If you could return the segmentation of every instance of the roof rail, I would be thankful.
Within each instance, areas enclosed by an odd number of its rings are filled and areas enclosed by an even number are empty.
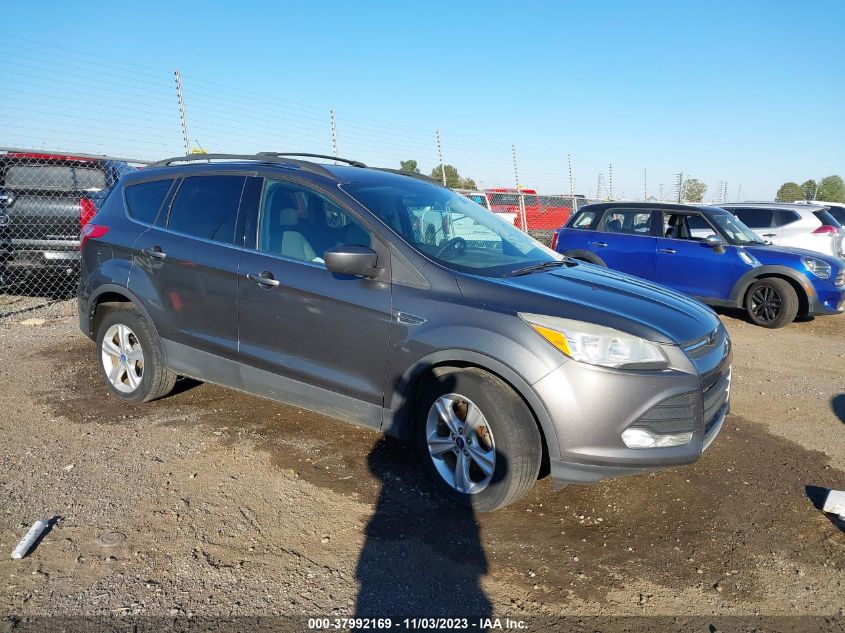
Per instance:
[[[382,167],[374,167],[375,170],[406,176],[420,180],[433,184],[444,186],[442,181],[419,173],[406,172],[399,169]]]
[[[256,156],[287,157],[297,157],[320,158],[329,160],[342,162],[357,167],[366,168],[367,165],[359,161],[351,159],[347,159],[340,157],[327,155],[308,153],[298,153],[276,152],[259,152]]]
[[[149,166],[153,167],[168,166],[175,163],[192,162],[210,162],[216,160],[253,161],[267,163],[285,164],[297,167],[304,171],[335,179],[335,175],[318,163],[290,158],[286,158],[282,155],[271,153],[260,153],[255,155],[243,154],[192,154],[179,157],[174,157],[158,161]]]

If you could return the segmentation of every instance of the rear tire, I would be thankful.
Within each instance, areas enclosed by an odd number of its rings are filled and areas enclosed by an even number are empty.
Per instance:
[[[112,394],[120,400],[136,403],[148,402],[163,397],[172,391],[178,376],[164,365],[162,349],[157,334],[144,315],[137,308],[109,310],[100,320],[97,332],[95,358],[106,386]]]
[[[416,428],[418,450],[425,469],[440,492],[460,505],[482,512],[488,512],[508,505],[525,494],[537,480],[542,458],[541,437],[532,413],[522,399],[501,379],[479,369],[456,369],[443,370],[423,385],[418,402]]]
[[[786,326],[794,320],[799,308],[799,301],[796,291],[788,281],[780,278],[764,278],[751,285],[746,294],[745,301],[745,308],[751,322],[759,326],[773,329]]]

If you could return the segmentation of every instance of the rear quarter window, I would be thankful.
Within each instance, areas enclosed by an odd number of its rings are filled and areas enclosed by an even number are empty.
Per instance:
[[[125,193],[128,213],[130,217],[144,223],[153,224],[169,191],[173,181],[172,179],[166,179],[142,183],[126,187]]]
[[[589,210],[591,211],[581,211],[568,223],[568,228],[587,230],[595,230],[596,228],[598,218],[602,212]]]
[[[821,210],[813,212],[816,217],[820,220],[823,225],[832,226],[839,228],[841,227],[840,222],[831,214],[829,210]]]

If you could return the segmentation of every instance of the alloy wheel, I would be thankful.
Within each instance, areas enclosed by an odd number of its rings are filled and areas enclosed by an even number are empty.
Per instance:
[[[780,314],[782,306],[782,300],[781,296],[777,290],[771,286],[763,285],[755,290],[751,297],[751,310],[755,317],[763,321],[769,322],[775,320]]]
[[[133,393],[140,385],[143,377],[144,365],[144,353],[138,337],[128,326],[118,323],[110,327],[106,332],[101,345],[101,360],[108,380],[115,389],[123,393]]]
[[[495,443],[488,423],[481,409],[466,397],[458,394],[448,394],[439,397],[431,407],[426,420],[426,438],[428,450],[436,470],[446,483],[458,492],[465,494],[478,494],[492,482],[496,462]]]

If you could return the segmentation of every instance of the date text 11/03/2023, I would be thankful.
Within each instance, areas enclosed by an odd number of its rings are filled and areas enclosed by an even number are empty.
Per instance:
[[[462,630],[528,630],[526,621],[507,618],[494,618],[484,617],[476,619],[466,618],[423,617],[415,618],[308,618],[308,628],[312,630]]]

